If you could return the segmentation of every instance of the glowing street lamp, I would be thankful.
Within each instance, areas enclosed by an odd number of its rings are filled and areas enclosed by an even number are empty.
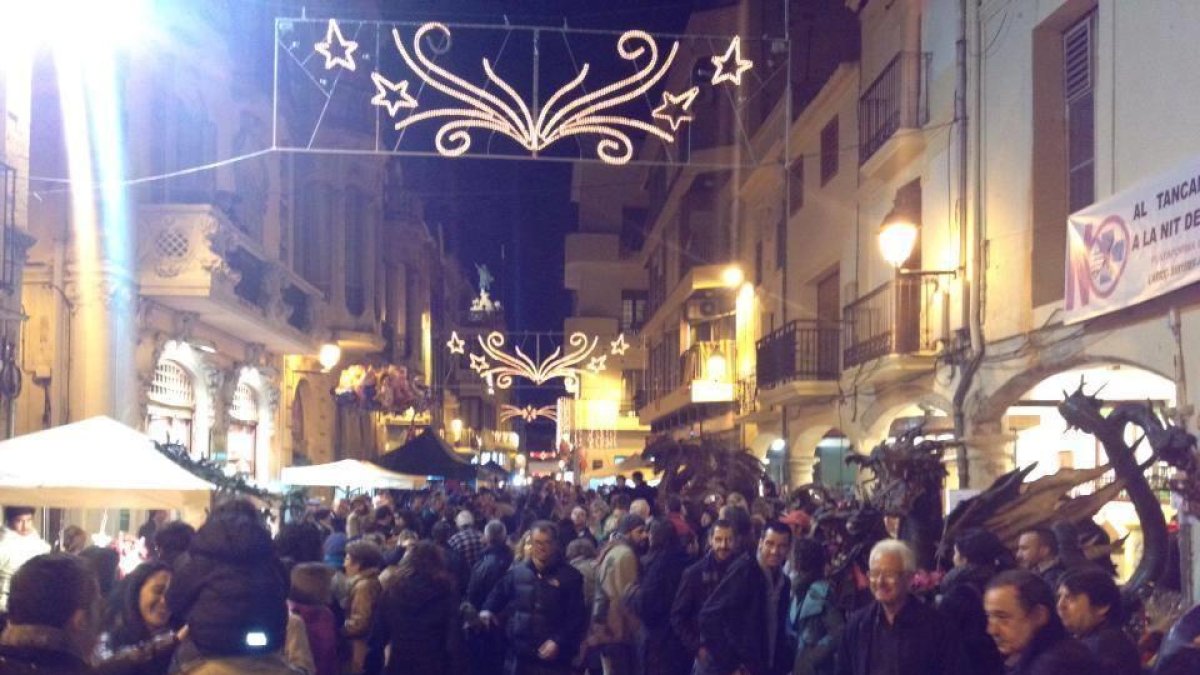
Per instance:
[[[331,370],[339,363],[341,356],[341,348],[335,343],[326,343],[321,346],[318,355],[318,361],[325,372]]]
[[[728,287],[733,288],[738,286],[744,281],[744,274],[741,268],[736,265],[732,265],[723,270],[721,278],[723,283]]]
[[[902,268],[904,264],[911,256],[918,237],[918,227],[910,218],[893,210],[879,230],[878,238],[881,254],[886,261],[898,270]]]

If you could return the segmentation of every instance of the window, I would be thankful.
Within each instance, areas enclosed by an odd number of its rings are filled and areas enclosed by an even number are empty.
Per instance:
[[[788,184],[790,205],[790,213],[794,213],[803,207],[804,203],[804,157],[800,156],[790,167]]]
[[[788,219],[787,215],[781,215],[776,224],[775,242],[776,246],[776,265],[777,269],[781,269],[786,265],[787,255],[787,241]]]
[[[309,184],[303,189],[296,220],[298,226],[293,246],[295,252],[294,267],[298,273],[328,296],[331,282],[330,264],[332,259],[331,255],[330,236],[333,225],[333,191],[328,185]]]
[[[345,213],[344,272],[346,308],[352,316],[360,316],[366,310],[366,273],[373,257],[368,248],[368,237],[367,233],[369,205],[369,198],[363,191],[356,188],[350,188],[346,194]]]
[[[822,130],[820,139],[821,173],[821,181],[822,187],[837,174],[839,161],[839,128],[838,119],[836,115]]]
[[[1092,204],[1095,197],[1095,139],[1094,116],[1095,46],[1095,13],[1093,12],[1069,28],[1063,35],[1064,68],[1063,81],[1066,111],[1068,189],[1068,211],[1073,213]]]
[[[763,243],[761,239],[756,242],[755,247],[754,274],[754,282],[756,286],[762,284],[763,278]]]
[[[622,295],[622,304],[621,327],[623,331],[639,330],[645,321],[649,294],[645,291],[637,291],[623,290]]]
[[[146,425],[147,434],[160,444],[178,444],[190,449],[192,445],[192,422],[195,410],[195,395],[191,374],[182,366],[174,361],[161,360],[155,369],[150,386]]]
[[[226,461],[234,466],[238,472],[253,475],[255,471],[255,455],[258,414],[257,398],[255,390],[249,385],[243,382],[237,385],[229,411],[230,418],[226,450]]]

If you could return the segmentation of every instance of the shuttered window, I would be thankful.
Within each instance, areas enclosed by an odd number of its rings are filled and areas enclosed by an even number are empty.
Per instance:
[[[1063,35],[1064,63],[1064,92],[1067,126],[1068,212],[1073,213],[1092,204],[1095,198],[1095,103],[1094,89],[1096,66],[1096,13],[1092,12],[1069,28]]]

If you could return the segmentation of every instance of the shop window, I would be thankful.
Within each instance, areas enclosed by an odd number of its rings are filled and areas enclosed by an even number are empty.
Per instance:
[[[229,412],[230,420],[226,448],[226,461],[234,465],[238,472],[253,475],[255,471],[255,455],[258,415],[257,396],[253,388],[244,383],[238,383]]]
[[[190,449],[192,445],[192,432],[195,409],[195,394],[191,374],[182,366],[174,361],[162,360],[156,367],[152,378],[148,395],[149,403],[147,407],[146,433],[159,444],[176,444]]]

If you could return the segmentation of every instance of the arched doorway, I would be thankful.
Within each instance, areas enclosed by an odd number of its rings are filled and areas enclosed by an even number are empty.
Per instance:
[[[1147,370],[1130,365],[1109,363],[1076,368],[1048,376],[1033,386],[1015,403],[1007,408],[1001,423],[1012,439],[1009,450],[1011,460],[1018,468],[1037,463],[1027,480],[1031,481],[1054,473],[1063,468],[1086,469],[1103,465],[1108,461],[1103,447],[1093,436],[1067,427],[1056,407],[1065,392],[1073,391],[1083,381],[1088,392],[1099,392],[1107,407],[1122,402],[1149,403],[1154,406],[1171,407],[1175,405],[1175,384],[1167,378]],[[1122,579],[1127,578],[1139,560],[1142,542],[1140,525],[1133,506],[1123,493],[1100,509],[1093,519],[1114,541],[1127,536],[1122,551],[1113,558]],[[1174,514],[1166,484],[1170,469],[1159,463],[1147,469],[1147,479],[1158,494],[1166,517],[1170,519]],[[1087,494],[1112,481],[1114,477],[1111,471],[1095,482],[1078,486],[1072,494]],[[1131,426],[1124,431],[1131,446],[1140,435],[1140,431]],[[1145,462],[1151,454],[1144,443],[1137,451],[1138,462]]]
[[[854,452],[852,443],[849,438],[838,429],[831,429],[817,442],[815,450],[816,459],[813,469],[813,482],[838,492],[852,492],[857,482],[857,469],[846,463],[845,458]]]

